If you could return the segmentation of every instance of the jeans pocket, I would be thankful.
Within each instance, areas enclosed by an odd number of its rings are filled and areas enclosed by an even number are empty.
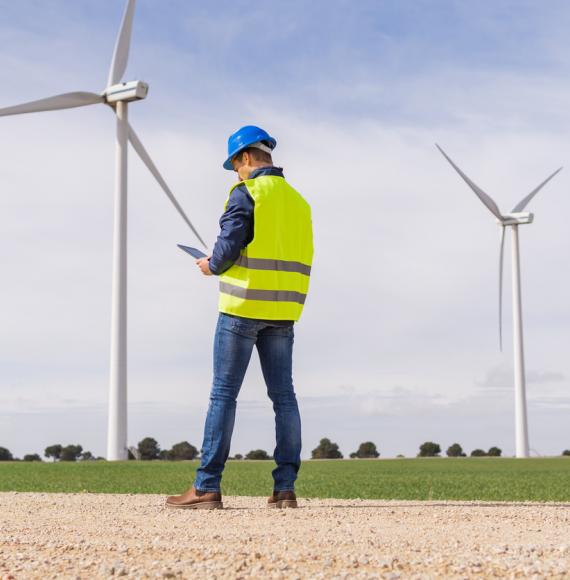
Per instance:
[[[257,320],[234,316],[232,319],[231,324],[231,330],[236,334],[252,338],[256,337],[259,329],[259,323]]]
[[[294,325],[292,324],[290,325],[283,325],[269,326],[270,330],[271,330],[271,334],[284,336],[289,337],[294,337]]]

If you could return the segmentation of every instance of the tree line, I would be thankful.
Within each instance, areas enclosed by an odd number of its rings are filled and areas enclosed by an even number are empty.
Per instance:
[[[101,457],[96,457],[89,451],[84,451],[82,445],[71,444],[67,445],[55,444],[45,448],[44,453],[44,457],[57,461],[67,461],[90,460],[105,459]],[[15,461],[38,462],[42,462],[42,458],[38,453],[29,454],[25,454],[22,459],[13,456],[11,452],[6,447],[0,447],[0,461]]]
[[[187,441],[183,441],[174,445],[169,449],[162,449],[156,440],[151,437],[145,437],[137,445],[129,448],[128,455],[129,460],[193,460],[199,457],[199,450]],[[83,461],[106,460],[102,457],[96,457],[89,451],[84,451],[82,446],[77,444],[66,445],[54,444],[45,448],[44,457],[53,461]],[[316,448],[311,451],[311,459],[343,459],[344,455],[340,450],[338,444],[333,442],[328,438],[322,438]],[[376,444],[369,440],[360,444],[357,450],[349,454],[350,459],[374,459],[380,457]],[[28,462],[43,461],[41,456],[37,453],[24,455],[22,459],[14,457],[8,449],[0,446],[0,461],[24,461]],[[274,458],[262,448],[249,451],[245,456],[238,453],[228,459],[232,460],[270,460]],[[417,457],[440,457],[442,452],[441,447],[438,443],[428,441],[420,445]],[[501,457],[502,451],[499,447],[493,446],[487,450],[477,448],[471,451],[470,457]],[[447,448],[446,453],[447,457],[467,457],[460,444],[454,443]],[[561,455],[570,457],[570,449],[565,449]],[[396,457],[404,457],[402,454]]]
[[[193,445],[186,441],[179,442],[168,449],[162,449],[157,441],[151,437],[145,437],[135,446],[128,448],[128,460],[167,460],[171,461],[182,460],[193,460],[199,457],[199,450]],[[46,459],[54,462],[67,461],[71,462],[84,461],[105,460],[105,457],[96,457],[89,451],[84,451],[82,445],[67,445],[56,444],[46,447],[43,454]],[[40,462],[44,460],[38,453],[24,455],[22,459],[13,456],[9,449],[0,446],[0,461],[13,461]],[[274,458],[264,450],[256,449],[251,451],[244,456],[238,453],[228,459],[237,460],[245,459],[252,460],[268,460]]]
[[[332,442],[327,438],[323,438],[315,449],[312,450],[312,459],[342,459],[343,455],[340,450],[338,444]],[[360,444],[359,449],[348,456],[351,458],[365,458],[367,459],[378,458],[380,455],[375,443],[369,441]],[[432,442],[425,442],[420,445],[417,457],[439,457],[441,454],[441,448],[439,444]],[[486,456],[491,456],[500,457],[502,453],[501,449],[497,447],[492,447],[487,451],[480,449],[476,449],[471,452],[471,456],[475,457]],[[459,443],[455,443],[447,449],[446,455],[449,457],[467,457]],[[404,457],[402,454],[396,457]]]
[[[341,459],[344,457],[337,444],[327,438],[323,438],[315,449],[311,450],[311,459]],[[376,446],[373,442],[368,441],[360,444],[359,449],[348,456],[351,458],[363,458],[367,459],[378,458],[380,454]],[[427,441],[420,445],[417,457],[440,457],[442,452],[441,446],[437,443]],[[502,457],[502,450],[496,446],[492,446],[486,451],[480,448],[473,449],[470,454],[471,457]],[[467,455],[460,444],[454,443],[447,448],[446,453],[447,457],[466,457]],[[570,456],[570,450],[566,449],[560,454],[563,456]],[[405,456],[400,454],[397,458],[402,458]]]

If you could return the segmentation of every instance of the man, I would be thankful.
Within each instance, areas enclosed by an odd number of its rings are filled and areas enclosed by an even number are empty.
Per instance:
[[[268,507],[297,507],[294,486],[300,466],[301,438],[300,417],[292,380],[292,353],[295,321],[299,320],[308,290],[313,252],[311,210],[304,198],[285,181],[282,169],[274,166],[271,155],[277,141],[259,127],[245,126],[230,136],[228,142],[228,156],[222,167],[238,173],[238,183],[231,188],[220,222],[221,230],[210,257],[195,261],[204,276],[218,275],[220,279],[219,314],[214,343],[214,376],[205,426],[201,460],[193,487],[181,495],[167,497],[168,507],[200,509],[223,508],[220,486],[224,466],[229,454],[234,422],[237,397],[255,344],[258,352],[264,377],[275,414],[276,438],[273,494],[268,500]]]

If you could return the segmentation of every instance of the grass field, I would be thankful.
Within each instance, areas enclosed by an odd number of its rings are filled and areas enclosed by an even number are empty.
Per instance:
[[[524,459],[498,458],[424,459],[304,461],[297,486],[298,494],[305,497],[422,500],[553,501],[570,501],[570,458],[546,458]],[[198,462],[108,462],[101,461],[78,463],[46,463],[0,462],[0,491],[83,492],[116,493],[148,493],[171,494],[180,493],[191,485]],[[224,474],[223,492],[228,495],[262,496],[270,493],[272,489],[271,471],[274,465],[272,461],[229,461]]]

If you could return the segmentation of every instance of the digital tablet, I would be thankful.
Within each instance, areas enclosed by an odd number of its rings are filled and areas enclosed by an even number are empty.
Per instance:
[[[205,255],[201,250],[191,247],[186,246],[179,244],[177,244],[178,247],[192,256],[197,259],[206,257],[206,253]]]

